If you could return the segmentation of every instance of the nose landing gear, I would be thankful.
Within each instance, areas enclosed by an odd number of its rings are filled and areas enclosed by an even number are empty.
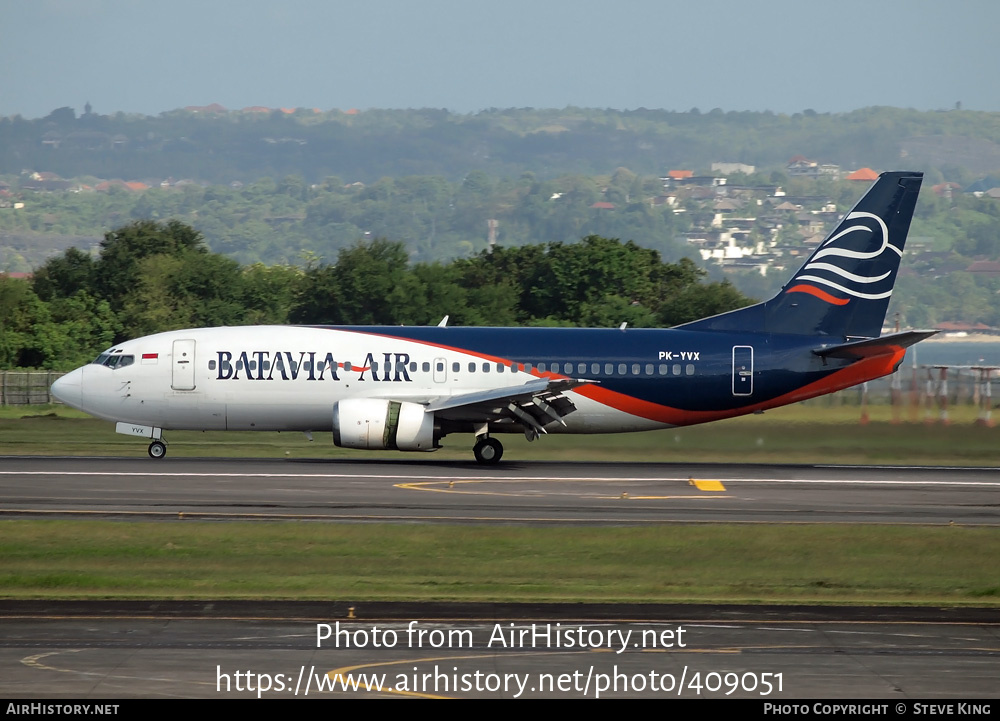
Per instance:
[[[153,440],[148,447],[148,454],[150,458],[157,459],[161,459],[166,456],[167,446],[162,440]]]

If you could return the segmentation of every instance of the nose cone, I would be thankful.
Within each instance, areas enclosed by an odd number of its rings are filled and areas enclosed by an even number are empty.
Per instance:
[[[76,409],[81,409],[82,399],[82,384],[83,368],[78,368],[56,380],[51,387],[51,392],[53,396],[61,402]]]

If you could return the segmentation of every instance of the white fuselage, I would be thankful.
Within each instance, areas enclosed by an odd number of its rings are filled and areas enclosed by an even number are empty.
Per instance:
[[[108,420],[173,430],[329,431],[332,427],[332,408],[337,401],[353,398],[380,398],[417,403],[536,381],[538,376],[510,364],[484,360],[480,354],[398,338],[328,328],[271,326],[263,327],[230,327],[166,332],[123,343],[113,348],[114,356],[129,357],[132,362],[111,367],[94,363],[73,371],[58,382],[58,396],[69,405]],[[667,425],[616,409],[569,391],[578,410],[566,416],[565,425],[551,424],[548,431],[584,433],[621,432],[661,428]]]

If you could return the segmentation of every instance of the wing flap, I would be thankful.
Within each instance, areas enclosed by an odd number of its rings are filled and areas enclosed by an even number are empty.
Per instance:
[[[555,394],[592,382],[588,380],[567,378],[563,379],[550,379],[542,378],[518,385],[440,398],[430,402],[425,407],[426,412],[436,412],[466,406],[484,404],[505,400],[512,400],[529,399],[539,394],[551,393]]]
[[[563,417],[576,410],[576,406],[563,393],[574,388],[595,382],[590,380],[566,378],[551,379],[541,378],[518,385],[439,398],[431,401],[425,405],[425,412],[434,412],[444,419],[463,421],[490,422],[502,421],[520,423],[531,439],[546,432],[545,425],[555,422],[566,425]]]

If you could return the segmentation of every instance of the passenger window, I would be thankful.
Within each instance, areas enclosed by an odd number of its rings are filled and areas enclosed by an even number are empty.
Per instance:
[[[650,363],[645,365],[645,374],[648,376],[652,376],[654,373],[654,368],[653,364]]]
[[[482,372],[485,373],[489,373],[490,371],[490,364],[485,362],[483,363],[482,364]]]
[[[379,369],[379,364],[376,360],[371,363],[370,369],[373,375],[378,373]]]
[[[209,371],[210,370],[215,370],[216,368],[216,361],[214,360],[210,360],[208,364]]]
[[[515,362],[511,364],[511,373],[518,373],[519,371],[519,364]]]
[[[409,364],[409,368],[410,372],[415,373],[417,370],[418,364],[414,361]]]
[[[679,364],[674,364],[672,367],[672,371],[673,375],[677,376],[681,375],[681,365]]]
[[[580,362],[577,367],[578,373],[582,375],[586,373],[587,371],[587,364],[582,362]]]
[[[612,375],[614,371],[613,370],[613,364],[609,363],[605,363],[605,374],[608,375]]]
[[[423,362],[421,368],[424,373],[430,372],[430,363],[428,362]]]
[[[623,376],[626,375],[627,371],[627,366],[623,363],[619,363],[618,366],[618,374]]]
[[[476,363],[474,362],[469,362],[468,365],[468,370],[470,373],[474,373],[476,369]]]
[[[640,373],[640,364],[636,363],[635,363],[633,364],[632,365],[632,375],[639,375]]]
[[[502,373],[505,371],[505,367],[502,363],[497,363],[496,366],[497,373]]]
[[[687,364],[685,370],[686,375],[690,376],[694,374],[695,370],[695,368],[693,364]]]
[[[435,367],[437,372],[443,372],[445,368],[445,366],[444,362],[437,362]]]
[[[351,362],[348,361],[343,364],[343,370],[347,372],[351,372],[353,370],[353,366]]]
[[[456,362],[453,362],[452,367],[452,372],[456,372],[455,373],[459,372],[460,368],[460,363]]]
[[[537,364],[537,367],[538,371],[544,373],[546,370],[546,363],[542,362],[541,362]]]
[[[592,363],[591,366],[591,374],[594,375],[599,375],[600,373],[600,364],[598,363]]]
[[[668,368],[667,364],[659,364],[658,371],[661,376],[666,375],[667,375],[668,371]]]

